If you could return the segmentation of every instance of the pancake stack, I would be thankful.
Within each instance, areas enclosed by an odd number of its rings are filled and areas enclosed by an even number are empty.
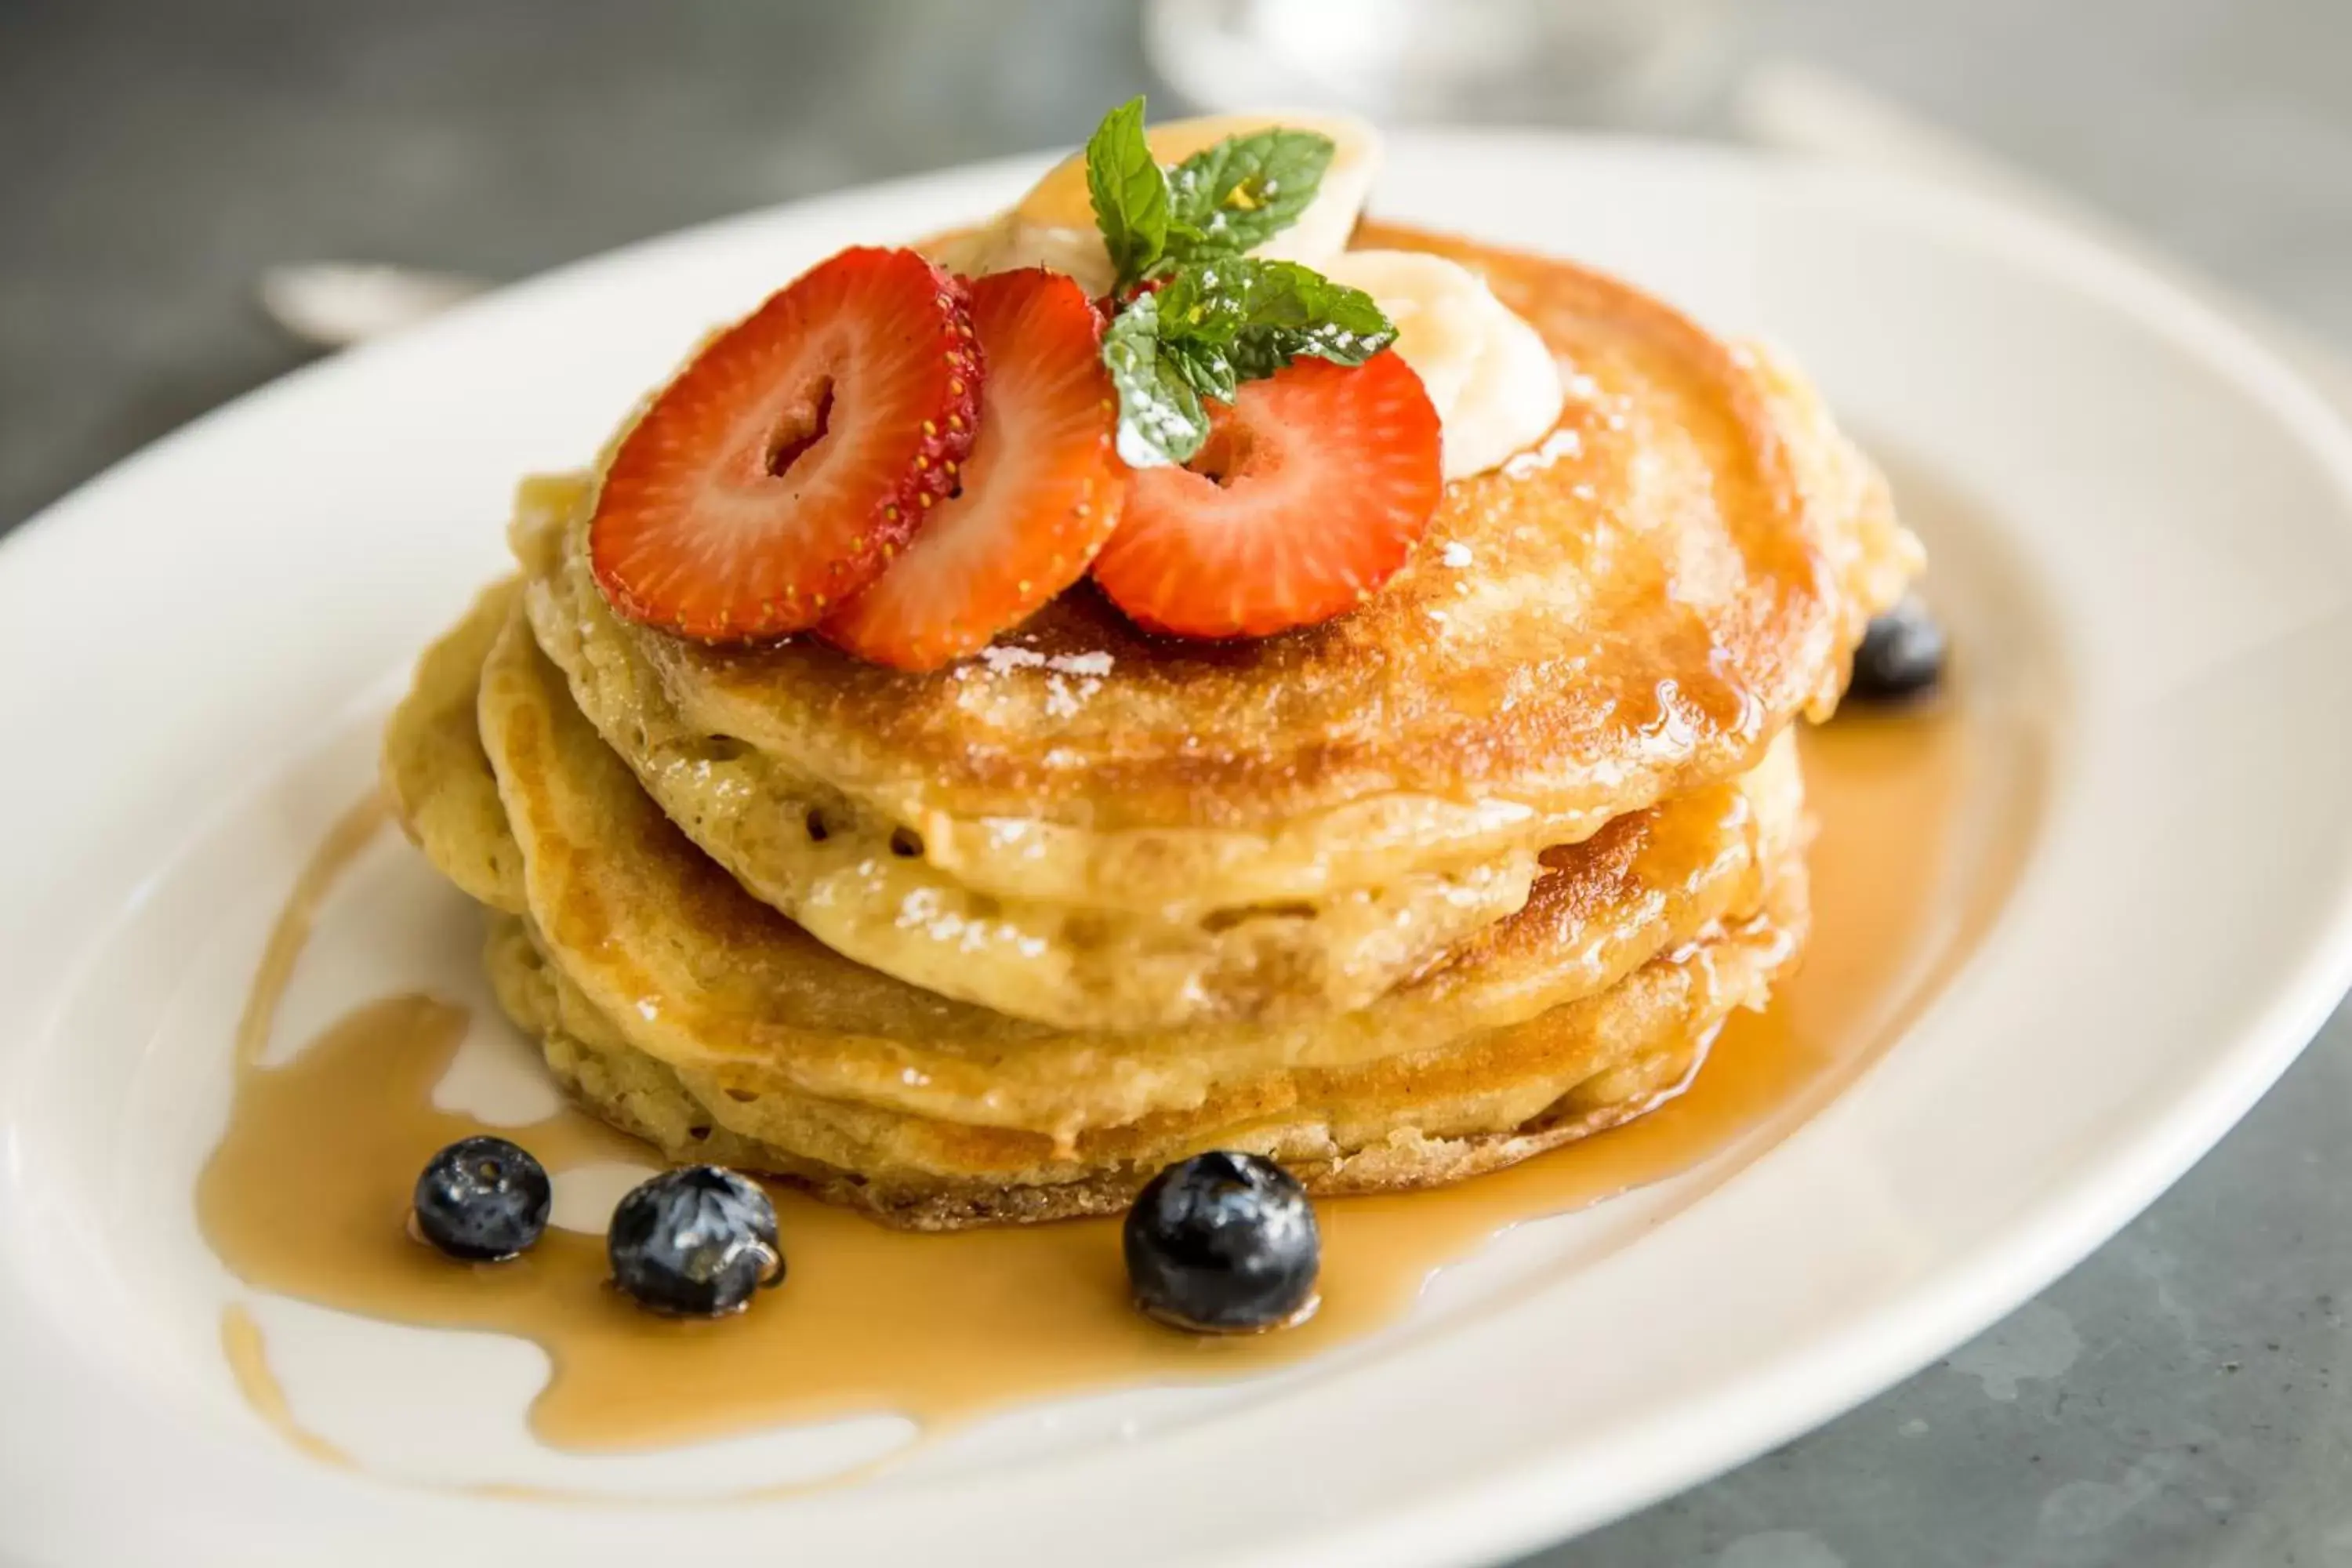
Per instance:
[[[752,648],[711,648],[622,620],[603,599],[586,560],[594,474],[526,481],[512,532],[520,567],[425,656],[386,737],[385,778],[412,838],[488,915],[488,965],[501,1002],[581,1103],[668,1155],[768,1172],[896,1224],[928,1229],[1118,1211],[1162,1165],[1208,1147],[1267,1153],[1319,1194],[1412,1188],[1488,1171],[1638,1115],[1677,1089],[1733,1008],[1761,1006],[1804,942],[1806,822],[1792,726],[1833,708],[1866,620],[1895,602],[1919,563],[1878,479],[1792,370],[1762,351],[1728,346],[1626,285],[1565,264],[1368,224],[1360,245],[1433,250],[1472,267],[1553,346],[1572,389],[1559,426],[1500,469],[1454,483],[1409,567],[1358,610],[1320,626],[1249,643],[1182,643],[1145,635],[1083,584],[971,659],[921,676],[866,665],[805,637]]]

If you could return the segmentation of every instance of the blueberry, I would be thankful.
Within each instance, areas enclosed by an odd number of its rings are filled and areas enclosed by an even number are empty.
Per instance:
[[[427,1163],[414,1186],[413,1209],[415,1233],[449,1257],[468,1261],[496,1261],[510,1258],[536,1243],[545,1228],[552,1199],[549,1175],[535,1157],[511,1142],[490,1136],[474,1136],[447,1145]]]
[[[1135,1300],[1146,1314],[1174,1326],[1204,1332],[1253,1331],[1301,1321],[1313,1310],[1320,1258],[1319,1232],[1313,1209],[1300,1183],[1272,1161],[1249,1153],[1217,1152],[1196,1155],[1165,1169],[1142,1190],[1126,1218],[1123,1236],[1125,1259]]]
[[[674,1316],[718,1316],[742,1309],[756,1289],[782,1283],[785,1270],[774,1207],[761,1188],[731,1171],[709,1164],[675,1169],[651,1178],[625,1195],[614,1212],[608,1231],[608,1254],[615,1284],[644,1306]]]
[[[1853,659],[1850,694],[1862,701],[1892,702],[1915,698],[1936,686],[1943,674],[1948,645],[1943,628],[1916,595],[1906,595],[1895,608],[1871,621]]]

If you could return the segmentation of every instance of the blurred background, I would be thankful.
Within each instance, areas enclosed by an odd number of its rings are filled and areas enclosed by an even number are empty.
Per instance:
[[[2352,0],[0,0],[0,531],[160,434],[324,351],[456,295],[685,224],[901,173],[1077,142],[1112,102],[1148,90],[1155,116],[1270,102],[1344,104],[1391,122],[1495,120],[1717,139],[1972,185],[2055,212],[2176,268],[2352,405],[2341,356],[2352,343]],[[2342,1493],[2352,1406],[2334,1387],[2348,1342],[2338,1293],[2352,1287],[2352,1035],[2341,1018],[2258,1112],[2181,1187],[2074,1274],[1976,1343],[1835,1425],[1705,1489],[1538,1560],[1547,1567],[1701,1563],[1750,1568],[1881,1564],[2352,1563],[2352,1508]]]
[[[1080,141],[1108,103],[1148,89],[1159,114],[1229,102],[1343,101],[1391,120],[1507,119],[1776,142],[1828,156],[1879,159],[1920,139],[1877,110],[1892,107],[2095,205],[2314,331],[2352,340],[2352,5],[2344,0],[0,0],[0,528],[163,431],[299,362],[308,353],[256,308],[268,269],[320,259],[380,262],[501,280],[694,221],[887,175]]]

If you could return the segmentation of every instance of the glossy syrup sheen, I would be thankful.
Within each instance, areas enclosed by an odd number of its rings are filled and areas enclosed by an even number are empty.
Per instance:
[[[250,1286],[394,1323],[509,1332],[544,1346],[553,1368],[530,1415],[536,1435],[557,1448],[607,1452],[701,1440],[788,1422],[896,1410],[932,1429],[1011,1403],[1118,1384],[1226,1377],[1310,1358],[1396,1321],[1433,1272],[1511,1225],[1581,1207],[1787,1131],[1869,1063],[1967,949],[1997,903],[2016,844],[1996,844],[1950,897],[1941,893],[1964,782],[1962,726],[1934,713],[1846,720],[1807,739],[1808,793],[1821,831],[1811,854],[1815,923],[1807,958],[1765,1015],[1737,1015],[1684,1093],[1637,1121],[1449,1190],[1322,1201],[1322,1307],[1307,1324],[1261,1337],[1198,1339],[1146,1321],[1125,1302],[1117,1224],[1101,1220],[929,1236],[895,1232],[785,1190],[777,1196],[790,1278],[742,1315],[709,1323],[666,1321],[635,1309],[607,1285],[602,1237],[551,1228],[535,1250],[507,1265],[447,1261],[403,1233],[411,1183],[432,1151],[484,1127],[433,1108],[432,1092],[466,1031],[462,1011],[426,996],[388,996],[358,1006],[284,1066],[258,1065],[276,1003],[318,901],[379,818],[355,813],[297,889],[248,1006],[231,1124],[202,1176],[197,1204],[204,1232],[223,1261]],[[557,1172],[593,1161],[649,1161],[646,1148],[576,1112],[504,1131]],[[292,1426],[251,1319],[232,1308],[223,1342],[255,1408],[320,1458],[336,1452]]]

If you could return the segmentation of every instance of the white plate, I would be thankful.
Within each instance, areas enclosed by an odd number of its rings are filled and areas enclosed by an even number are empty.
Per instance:
[[[993,1422],[861,1486],[756,1505],[548,1507],[469,1497],[421,1482],[544,1477],[518,1424],[537,1353],[510,1343],[269,1318],[298,1412],[404,1480],[336,1472],[293,1454],[236,1397],[218,1352],[218,1308],[236,1289],[195,1238],[186,1185],[226,1108],[228,1026],[268,916],[318,833],[367,778],[374,727],[406,661],[501,562],[500,516],[519,471],[575,463],[696,334],[832,248],[982,213],[1016,192],[1034,163],[990,165],[756,215],[572,268],[266,390],[169,439],[71,497],[0,550],[0,1558],[32,1564],[503,1562],[881,1562],[1428,1563],[1488,1559],[1612,1516],[1791,1436],[1918,1366],[2039,1288],[2150,1200],[2267,1087],[2342,991],[2352,944],[2352,441],[2310,395],[2218,321],[2128,264],[2011,215],[1945,195],[1720,153],[1508,134],[1405,138],[1378,200],[1382,211],[1600,261],[1728,330],[1764,331],[1795,348],[1853,426],[1914,478],[1989,746],[2049,746],[2041,830],[1998,929],[1888,1057],[1824,1113],[1730,1177],[1530,1227],[1439,1283],[1403,1329],[1304,1371],[1233,1389],[1109,1395]],[[386,851],[291,1006],[314,1017],[390,976],[462,985],[472,966],[455,900]],[[601,1461],[615,1492],[709,1491],[893,1439],[886,1422],[673,1461]]]

